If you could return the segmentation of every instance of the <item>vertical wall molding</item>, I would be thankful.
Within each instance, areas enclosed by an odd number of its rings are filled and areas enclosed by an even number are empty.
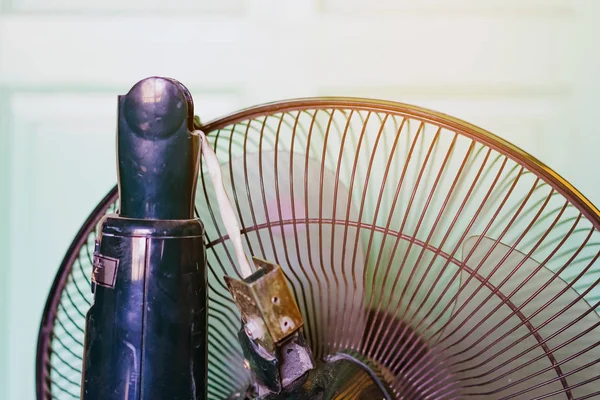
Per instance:
[[[9,278],[10,262],[10,225],[10,201],[9,190],[11,183],[11,116],[9,112],[9,91],[0,86],[0,327],[4,327],[8,326],[8,313],[10,305],[9,303],[7,286]],[[7,355],[9,346],[8,341],[8,329],[0,329],[0,398],[8,398],[8,359]]]

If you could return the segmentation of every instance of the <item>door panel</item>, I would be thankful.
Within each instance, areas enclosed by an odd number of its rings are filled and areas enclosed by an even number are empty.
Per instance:
[[[62,256],[84,218],[115,181],[116,96],[125,93],[136,81],[149,75],[166,75],[181,80],[194,94],[197,112],[204,121],[256,103],[301,96],[340,95],[376,97],[421,105],[473,122],[524,148],[566,177],[595,203],[600,204],[600,187],[597,183],[597,152],[600,142],[595,119],[600,89],[600,52],[598,48],[600,5],[596,0],[435,0],[411,1],[379,0],[366,2],[355,0],[230,0],[214,2],[203,0],[116,0],[84,2],[77,0],[3,0],[0,4],[0,218],[0,392],[0,399],[30,400],[34,398],[35,340],[45,297]]]

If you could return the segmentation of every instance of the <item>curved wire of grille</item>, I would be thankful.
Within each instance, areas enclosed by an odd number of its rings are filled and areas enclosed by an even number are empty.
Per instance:
[[[384,365],[384,375],[398,398],[415,399],[498,398],[550,398],[583,399],[600,395],[597,384],[600,374],[600,318],[597,311],[600,305],[600,240],[592,223],[553,186],[518,163],[518,156],[501,153],[469,136],[404,113],[383,112],[354,108],[318,108],[275,112],[232,123],[209,133],[238,214],[247,252],[282,265],[306,321],[305,334],[317,357],[350,348]],[[209,278],[209,399],[222,399],[245,385],[249,378],[236,337],[240,319],[221,276],[238,275],[232,246],[221,223],[214,194],[203,163],[196,198],[197,214],[205,224]],[[93,232],[73,265],[59,303],[52,340],[50,362],[51,398],[78,398],[84,317],[90,301],[89,280],[94,236]]]

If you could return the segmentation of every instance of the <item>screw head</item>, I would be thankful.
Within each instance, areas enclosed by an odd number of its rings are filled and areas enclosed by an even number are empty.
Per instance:
[[[253,337],[252,331],[250,327],[247,324],[245,327],[245,331],[248,337],[252,339]]]
[[[250,339],[262,339],[264,336],[264,327],[261,322],[263,322],[257,319],[250,319],[246,324],[244,328],[246,333]]]

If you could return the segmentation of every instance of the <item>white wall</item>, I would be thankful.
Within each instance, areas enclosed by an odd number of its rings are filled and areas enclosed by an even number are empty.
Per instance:
[[[205,120],[256,103],[298,96],[343,95],[376,97],[418,104],[457,116],[495,132],[527,150],[566,177],[596,204],[600,204],[597,152],[600,142],[597,125],[600,60],[600,2],[596,0],[226,0],[215,1],[201,0],[0,0],[0,399],[28,400],[34,398],[34,365],[37,330],[47,291],[61,258],[83,219],[115,181],[114,141],[117,95],[125,93],[133,83],[149,75],[166,75],[179,79],[192,90],[200,116]]]

